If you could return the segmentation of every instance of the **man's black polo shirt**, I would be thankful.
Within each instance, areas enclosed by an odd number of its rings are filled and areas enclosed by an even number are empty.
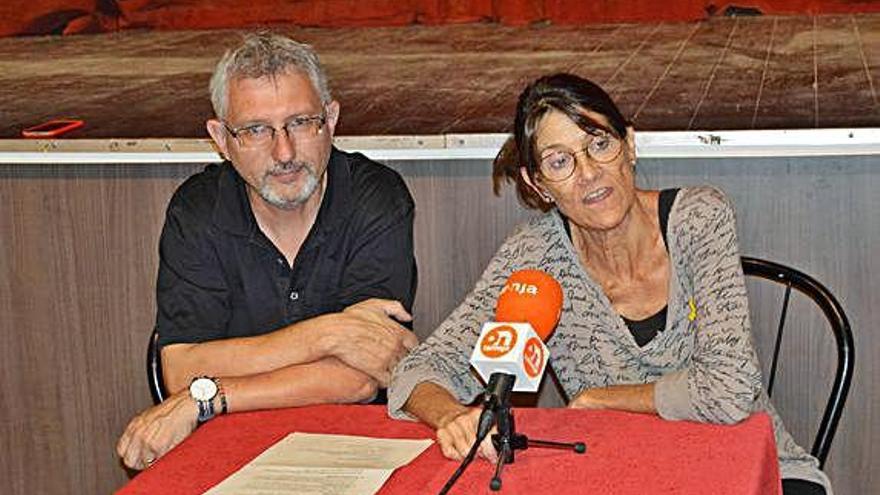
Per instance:
[[[263,334],[304,319],[341,310],[350,305],[372,297],[400,300],[410,311],[416,287],[416,270],[413,252],[414,203],[401,177],[394,171],[359,154],[346,154],[334,148],[329,159],[327,187],[316,219],[292,266],[259,228],[251,208],[243,180],[229,163],[211,166],[183,182],[171,199],[160,241],[160,262],[157,286],[157,326],[161,345],[200,342],[224,338]]]

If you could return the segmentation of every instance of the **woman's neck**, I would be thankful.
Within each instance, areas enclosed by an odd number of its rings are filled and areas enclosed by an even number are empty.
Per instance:
[[[607,230],[584,228],[572,223],[572,240],[582,262],[589,270],[604,273],[611,273],[627,278],[650,268],[654,261],[652,256],[659,246],[661,252],[665,251],[660,230],[657,209],[657,193],[652,191],[637,191],[635,200],[621,222],[616,226]]]

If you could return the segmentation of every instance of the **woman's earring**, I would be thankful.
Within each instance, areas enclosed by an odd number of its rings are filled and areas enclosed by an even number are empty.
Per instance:
[[[542,193],[542,198],[546,203],[551,204],[555,201],[553,199],[549,194],[545,193]]]

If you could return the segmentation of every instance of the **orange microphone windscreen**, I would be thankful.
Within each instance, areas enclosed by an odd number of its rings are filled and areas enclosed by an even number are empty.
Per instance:
[[[530,324],[542,340],[546,341],[555,328],[560,318],[563,299],[562,289],[559,283],[552,277],[543,271],[534,269],[524,269],[512,273],[508,279],[498,299],[496,307],[496,320],[502,322],[526,322]]]

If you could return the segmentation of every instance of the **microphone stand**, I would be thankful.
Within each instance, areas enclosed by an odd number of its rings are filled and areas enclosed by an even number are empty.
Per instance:
[[[495,410],[494,414],[498,430],[497,434],[492,435],[493,445],[498,453],[498,458],[494,475],[490,483],[490,490],[495,491],[500,490],[502,485],[501,475],[504,465],[515,463],[515,450],[525,450],[530,447],[537,448],[549,448],[565,450],[572,450],[577,454],[582,454],[586,452],[586,445],[582,442],[559,442],[534,439],[530,440],[527,436],[516,432],[514,417],[509,403],[510,393],[500,395],[495,405]]]
[[[476,437],[469,451],[459,466],[441,490],[438,495],[446,495],[473,460],[482,442],[488,435],[496,420],[496,413],[498,406],[508,400],[516,378],[515,375],[497,372],[492,374],[487,384],[483,399],[483,409],[479,418]]]
[[[583,454],[586,450],[586,445],[582,442],[567,443],[542,440],[530,440],[526,435],[517,433],[510,403],[510,399],[516,376],[510,374],[498,372],[492,374],[487,385],[483,403],[483,411],[478,421],[477,436],[470,450],[459,467],[440,491],[440,495],[446,495],[472,461],[483,439],[487,436],[493,425],[497,425],[498,433],[492,435],[492,443],[499,455],[494,475],[490,483],[490,490],[499,491],[502,485],[501,476],[504,464],[512,464],[515,459],[515,450],[527,450],[529,447],[571,450],[578,454]]]

